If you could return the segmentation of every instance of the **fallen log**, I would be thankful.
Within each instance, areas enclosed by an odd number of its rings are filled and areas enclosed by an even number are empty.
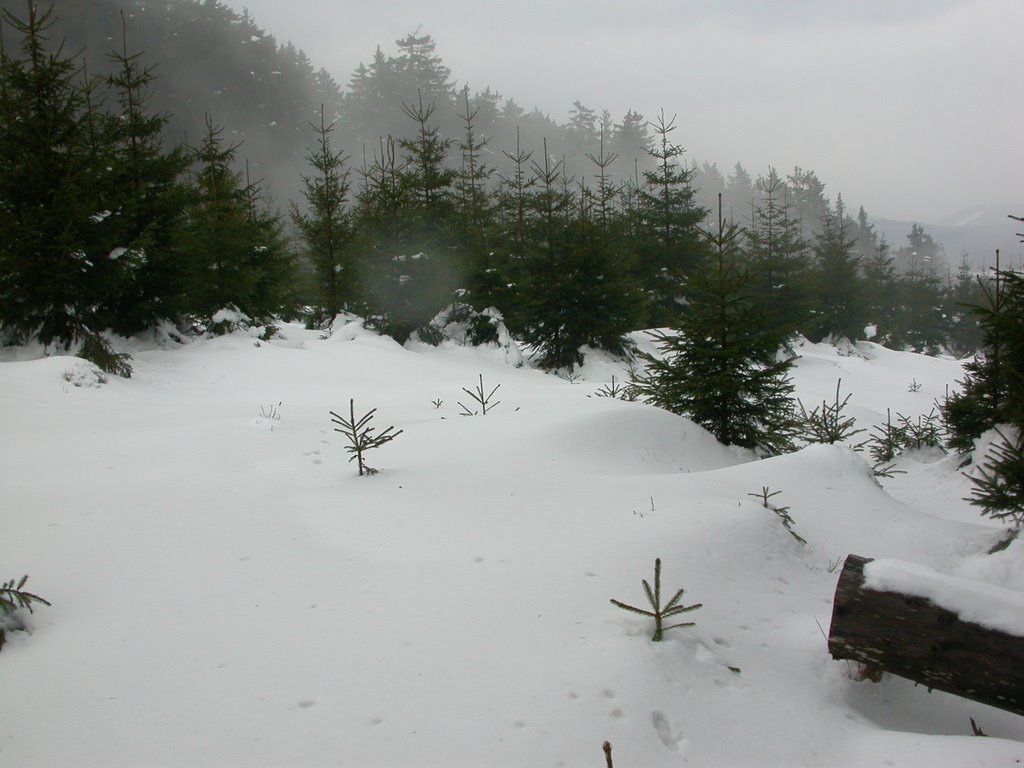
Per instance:
[[[972,580],[947,576],[923,567],[892,560],[874,560],[850,554],[847,558],[837,584],[828,641],[829,650],[834,659],[853,660],[934,688],[1024,716],[1024,593]]]

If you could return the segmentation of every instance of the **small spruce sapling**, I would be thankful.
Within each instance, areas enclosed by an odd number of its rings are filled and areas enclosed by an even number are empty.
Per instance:
[[[466,388],[462,390],[472,397],[480,407],[480,411],[473,411],[461,402],[458,403],[464,411],[460,415],[467,416],[471,416],[479,414],[483,415],[487,415],[488,411],[499,405],[501,401],[492,402],[492,398],[501,385],[496,385],[489,393],[485,393],[482,377],[480,373],[478,387],[472,391]]]
[[[284,401],[279,401],[276,405],[272,403],[266,406],[260,405],[260,417],[270,420],[280,420],[281,417],[280,412],[280,408],[283,402]]]
[[[680,588],[671,599],[662,607],[661,602],[661,586],[660,582],[661,568],[661,561],[658,557],[655,562],[654,586],[653,590],[646,579],[642,580],[643,588],[652,610],[638,608],[611,598],[610,602],[619,608],[655,619],[655,631],[651,641],[658,642],[663,639],[663,632],[673,628],[693,626],[696,622],[686,622],[663,627],[663,621],[674,616],[701,608],[703,604],[696,604],[689,606],[683,606],[679,604],[684,593],[684,589]]]
[[[929,447],[943,448],[943,438],[940,415],[934,409],[927,415],[919,415],[916,421],[897,413],[901,431],[905,435],[906,447],[918,449]]]
[[[897,471],[891,462],[907,447],[907,436],[905,430],[892,424],[891,411],[887,408],[887,418],[884,424],[874,426],[872,435],[867,442],[873,462],[873,471],[875,476],[890,478],[897,473],[903,473],[902,469]]]
[[[369,425],[377,409],[373,409],[357,420],[354,411],[354,400],[350,398],[350,416],[348,420],[332,411],[329,412],[333,423],[339,424],[341,428],[336,427],[334,431],[340,432],[348,438],[350,445],[346,446],[346,451],[352,454],[348,461],[358,460],[359,476],[376,474],[377,470],[366,465],[363,454],[370,449],[377,448],[389,442],[401,434],[404,430],[393,431],[394,427],[390,426],[378,434],[373,434],[376,428]]]
[[[635,391],[630,385],[626,385],[616,381],[616,377],[612,375],[610,384],[604,384],[594,394],[599,397],[607,397],[631,402],[636,400],[637,396]]]
[[[16,584],[14,579],[0,584],[0,650],[6,641],[5,630],[10,629],[24,629],[23,625],[14,614],[18,609],[24,609],[31,613],[33,612],[33,604],[50,605],[48,601],[42,597],[24,590],[28,577],[26,573]]]
[[[771,492],[769,486],[763,486],[760,493],[748,493],[747,495],[755,498],[761,501],[763,507],[772,511],[778,516],[788,533],[792,536],[800,543],[806,545],[807,541],[795,532],[793,528],[795,522],[789,514],[790,508],[787,506],[779,506],[769,503],[770,499],[780,494],[782,491],[777,491]]]
[[[820,407],[815,407],[809,414],[802,403],[798,400],[802,416],[803,428],[803,438],[810,444],[834,444],[848,439],[864,430],[854,428],[856,423],[855,418],[843,416],[843,411],[851,396],[849,393],[841,402],[839,398],[841,378],[837,382],[834,404],[830,404],[823,401]],[[852,445],[853,450],[861,450],[863,443]]]

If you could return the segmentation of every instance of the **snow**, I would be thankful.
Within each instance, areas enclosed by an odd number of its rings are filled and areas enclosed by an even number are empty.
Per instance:
[[[13,632],[0,655],[0,764],[6,768],[62,766],[603,766],[606,739],[619,766],[1013,766],[1024,759],[1024,719],[890,676],[877,683],[854,681],[848,664],[830,659],[825,638],[840,561],[847,553],[909,562],[1009,589],[1024,589],[1024,540],[989,556],[1002,530],[963,501],[971,486],[951,457],[918,455],[900,460],[906,474],[878,483],[863,455],[842,446],[817,446],[767,460],[719,444],[692,422],[646,405],[595,396],[599,386],[628,377],[626,363],[592,353],[575,383],[522,366],[502,348],[401,346],[344,317],[328,335],[287,323],[269,343],[244,332],[190,341],[168,329],[118,345],[133,353],[133,378],[104,377],[77,357],[28,358],[29,350],[4,350],[0,368],[0,488],[0,580],[29,574],[28,587],[53,603],[26,617],[30,632]],[[855,350],[804,343],[794,375],[798,395],[809,406],[834,397],[837,378],[861,427],[884,422],[887,407],[911,417],[926,412],[963,373],[959,363],[859,344]],[[346,410],[351,397],[359,414],[377,407],[374,426],[405,432],[366,458],[380,474],[359,478],[327,411]],[[612,607],[611,598],[638,605],[659,556],[664,593],[683,587],[695,626],[670,630],[655,644],[650,620]],[[486,416],[462,417],[457,403],[480,377],[502,403]],[[766,486],[778,492],[806,546],[791,538],[775,514],[747,495]],[[991,738],[970,737],[972,716]]]
[[[871,561],[864,567],[864,586],[869,589],[926,598],[939,607],[957,614],[961,620],[1019,637],[1024,637],[1024,593],[974,580],[951,577],[921,565],[889,559]]]

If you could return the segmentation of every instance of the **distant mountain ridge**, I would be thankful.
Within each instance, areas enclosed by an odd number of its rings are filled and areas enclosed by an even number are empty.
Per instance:
[[[976,270],[995,266],[995,251],[999,250],[1002,267],[1021,267],[1024,263],[1024,246],[1016,233],[1024,231],[1024,224],[1010,219],[1010,215],[1024,215],[1024,204],[995,204],[974,206],[945,217],[938,222],[908,221],[871,216],[871,221],[894,249],[906,244],[908,235],[914,223],[922,225],[928,233],[943,246],[951,269],[955,269],[963,252],[968,255],[969,262]]]

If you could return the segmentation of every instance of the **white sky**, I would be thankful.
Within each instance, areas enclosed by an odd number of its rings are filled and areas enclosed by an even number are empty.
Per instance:
[[[433,37],[455,80],[475,90],[489,86],[529,109],[535,106],[562,122],[575,99],[596,110],[609,109],[617,121],[631,107],[651,118],[662,108],[679,116],[675,138],[695,160],[716,162],[726,174],[738,159],[754,177],[773,165],[785,173],[797,165],[817,172],[832,197],[840,191],[849,207],[864,206],[870,215],[932,222],[977,204],[998,204],[1017,214],[1024,212],[1024,62],[1021,55],[1024,1],[1012,0],[785,0],[785,4],[758,0],[522,0],[518,2],[377,0],[371,3],[307,0],[299,8],[279,0],[226,0],[238,10],[247,6],[259,25],[282,42],[291,40],[345,87],[359,61],[368,62],[379,43],[386,54],[396,53],[395,40],[421,27]]]

